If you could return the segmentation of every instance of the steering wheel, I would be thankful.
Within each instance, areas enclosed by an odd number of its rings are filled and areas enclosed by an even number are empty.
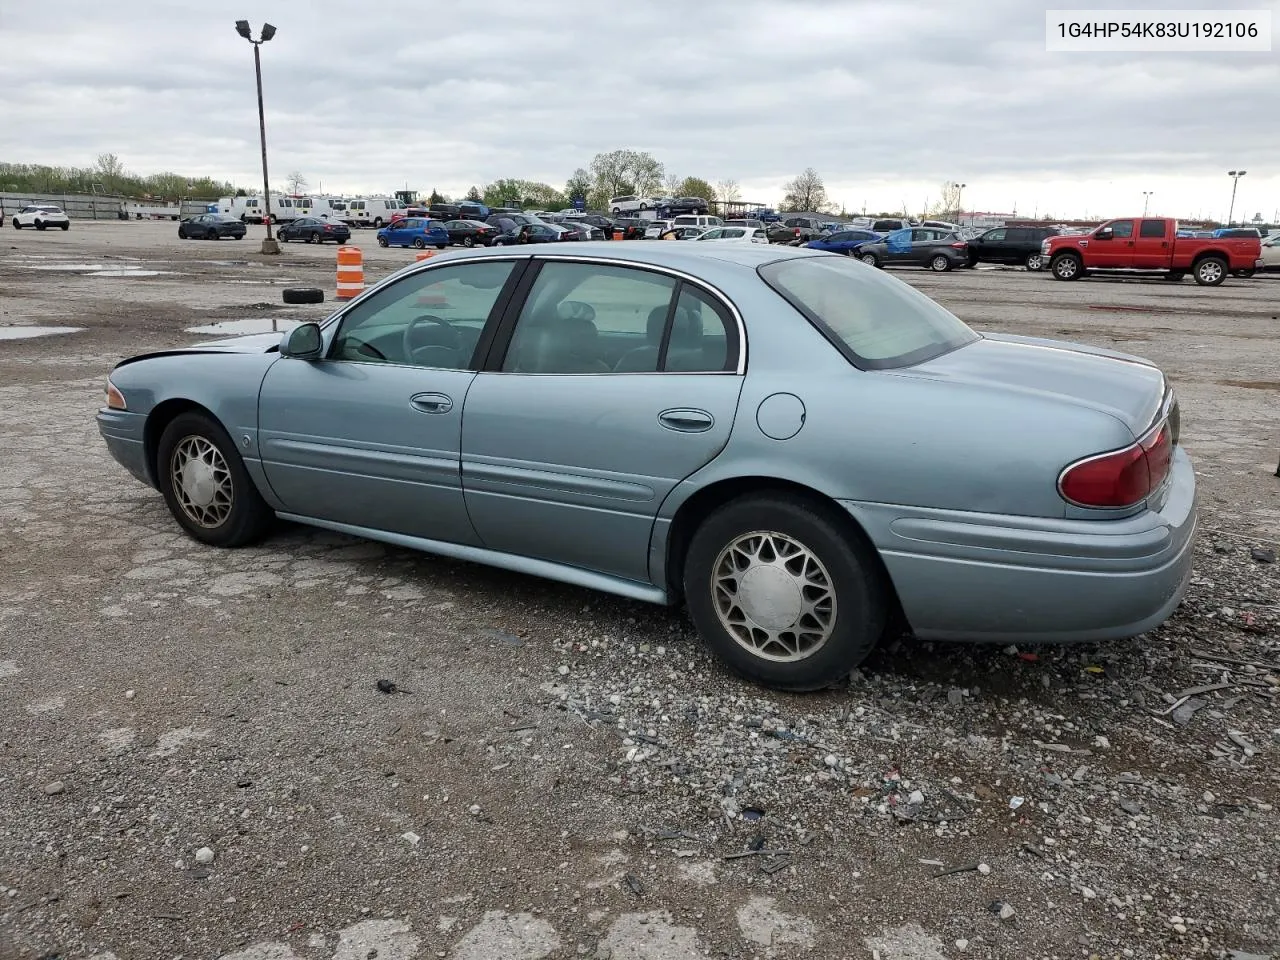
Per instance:
[[[416,349],[424,349],[424,347],[415,348],[413,344],[413,333],[418,327],[428,324],[438,325],[446,330],[449,336],[448,342],[441,344],[430,344],[424,346],[442,346],[456,348],[459,344],[459,337],[457,331],[445,320],[435,315],[421,315],[414,318],[404,330],[403,339],[403,350],[405,358],[413,358]]]

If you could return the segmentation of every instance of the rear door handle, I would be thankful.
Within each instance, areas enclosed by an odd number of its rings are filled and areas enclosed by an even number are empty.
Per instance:
[[[453,401],[446,395],[438,393],[420,393],[411,397],[409,402],[414,409],[420,412],[435,414],[447,413],[452,409]]]
[[[679,432],[692,433],[704,432],[712,427],[715,421],[712,415],[706,411],[695,409],[669,409],[660,413],[658,419],[660,424],[665,428]]]

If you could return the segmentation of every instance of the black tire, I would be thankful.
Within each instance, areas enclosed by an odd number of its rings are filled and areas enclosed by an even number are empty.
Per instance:
[[[1055,279],[1063,281],[1072,281],[1080,278],[1083,273],[1083,265],[1079,256],[1071,253],[1055,255],[1050,264],[1050,271]]]
[[[205,239],[213,241],[217,241],[219,237],[218,231],[215,229],[211,229],[206,235]]]
[[[420,250],[425,248],[426,244],[422,237],[418,237],[412,242],[412,246],[416,249]]]
[[[380,217],[375,217],[373,221],[373,225],[375,229],[379,229],[383,226],[384,220]]]
[[[446,244],[437,244],[436,247],[439,250],[444,250],[446,249],[448,245]]]
[[[1245,269],[1237,270],[1232,273],[1234,277],[1246,279],[1251,278],[1255,275],[1256,271],[1254,268],[1247,268]]]
[[[464,247],[471,248],[475,245],[474,237],[470,235],[465,235],[462,240],[462,244]]]
[[[936,254],[931,259],[929,264],[930,268],[933,272],[947,272],[951,270],[953,266],[951,259],[943,254]]]
[[[317,288],[285,288],[282,292],[283,303],[296,305],[305,304],[318,304],[324,302],[324,294],[322,290]]]
[[[858,257],[861,262],[869,266],[877,268],[880,268],[880,262],[878,256],[871,252],[858,253]]]
[[[20,222],[17,217],[13,217],[12,224],[15,230],[20,230],[24,227]]]
[[[1028,271],[1035,272],[1043,269],[1044,263],[1043,257],[1039,252],[1028,253],[1024,261],[1024,265]]]
[[[1202,259],[1195,264],[1192,271],[1194,279],[1198,285],[1207,286],[1215,286],[1220,285],[1224,282],[1229,271],[1227,262],[1220,257],[1210,256]]]
[[[307,244],[311,244],[315,243],[316,239],[316,235],[313,233],[308,233],[303,240]]]
[[[377,242],[380,246],[385,248],[389,246],[389,242],[386,237],[381,237],[381,236],[377,238]]]
[[[44,231],[48,225],[46,223],[40,220],[35,220],[34,223],[35,228],[39,231]]]
[[[751,494],[729,502],[709,515],[694,533],[685,559],[683,587],[690,614],[702,638],[731,669],[750,679],[774,688],[795,691],[818,690],[841,680],[869,655],[885,631],[889,610],[888,587],[877,555],[857,529],[826,504],[793,494]],[[834,623],[826,640],[805,657],[782,662],[751,652],[731,634],[720,619],[713,580],[720,557],[736,540],[761,531],[779,534],[804,547],[825,568],[834,600]]]
[[[60,229],[64,231],[68,231],[70,226],[69,222],[60,225]]]
[[[187,534],[196,540],[210,545],[227,548],[246,546],[261,540],[270,530],[274,514],[261,496],[247,472],[234,444],[223,427],[206,414],[191,412],[181,414],[168,424],[160,438],[157,451],[156,472],[165,501],[174,517]],[[231,486],[231,506],[225,517],[216,526],[204,526],[192,518],[184,509],[174,484],[172,465],[175,451],[190,438],[201,438],[213,446],[221,457]]]
[[[179,239],[187,239],[186,233],[185,233],[184,229],[180,226],[177,234]]]

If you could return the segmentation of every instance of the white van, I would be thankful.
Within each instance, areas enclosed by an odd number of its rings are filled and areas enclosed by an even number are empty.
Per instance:
[[[724,226],[724,221],[720,217],[712,215],[678,215],[671,222],[671,228],[688,227],[697,227],[704,230]]]
[[[397,214],[403,215],[407,205],[402,201],[392,198],[366,198],[352,199],[347,202],[346,221],[354,225],[380,227],[390,222],[393,216]]]
[[[262,223],[266,211],[261,194],[239,197],[221,197],[218,203],[218,212],[238,218],[247,223]],[[310,215],[302,211],[310,209],[310,200],[306,198],[297,198],[283,195],[271,194],[270,215],[273,223],[288,223],[303,216]]]

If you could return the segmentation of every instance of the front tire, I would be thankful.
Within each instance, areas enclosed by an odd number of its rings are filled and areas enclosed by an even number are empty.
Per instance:
[[[60,229],[64,231],[68,231],[69,229],[69,222],[60,225]]]
[[[34,223],[35,228],[39,231],[44,231],[46,228],[46,223],[40,220],[35,220]]]
[[[1028,271],[1034,272],[1043,269],[1044,264],[1042,255],[1038,253],[1029,253],[1024,260],[1024,265]]]
[[[878,268],[880,264],[877,255],[873,253],[867,252],[859,255],[860,261],[868,266]]]
[[[378,237],[377,240],[378,245],[385,248],[389,246],[389,241],[384,237]]]
[[[1079,257],[1073,254],[1063,254],[1054,258],[1050,265],[1050,270],[1055,279],[1063,281],[1072,281],[1078,279],[1082,273],[1082,263]]]
[[[12,225],[15,230],[21,230],[23,226],[16,216],[12,221]]]
[[[1214,286],[1221,285],[1226,278],[1228,272],[1227,263],[1219,257],[1206,257],[1195,265],[1193,269],[1193,276],[1197,284],[1205,286]]]
[[[425,248],[425,242],[420,236],[419,238],[415,238],[412,244],[414,248],[420,250]]]
[[[208,545],[230,548],[248,545],[262,539],[271,527],[273,513],[254,486],[231,439],[221,425],[204,413],[189,412],[175,417],[164,430],[157,449],[156,474],[170,512],[189,536]]]
[[[729,502],[711,514],[695,532],[685,560],[684,591],[692,619],[704,640],[729,667],[751,680],[779,689],[797,691],[817,690],[840,681],[868,656],[884,632],[888,617],[887,587],[875,552],[835,510],[807,498],[781,493],[749,495]]]
[[[944,255],[938,254],[933,257],[930,262],[930,267],[933,272],[949,272],[952,268],[952,263],[950,259]]]

